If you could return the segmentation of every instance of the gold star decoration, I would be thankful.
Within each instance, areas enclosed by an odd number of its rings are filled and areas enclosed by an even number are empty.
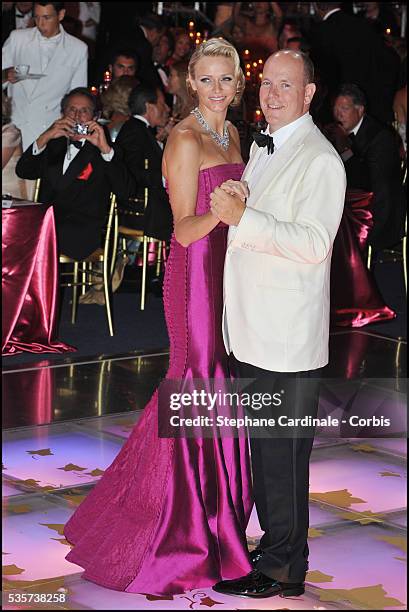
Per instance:
[[[387,607],[401,606],[405,605],[397,599],[387,596],[382,584],[378,585],[348,589],[321,589],[319,593],[320,601],[329,602],[334,602],[347,601],[354,605],[356,609],[362,609],[362,607],[377,610],[382,610]]]
[[[362,499],[351,496],[353,495],[346,489],[341,490],[331,491],[321,493],[311,492],[309,497],[313,501],[317,501],[324,502],[328,504],[344,508],[349,508],[353,504],[362,503],[366,503],[366,501]]]

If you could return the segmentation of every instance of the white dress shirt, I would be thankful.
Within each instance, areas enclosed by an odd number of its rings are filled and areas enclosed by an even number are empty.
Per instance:
[[[51,59],[55,53],[57,46],[62,40],[62,34],[61,29],[58,34],[50,38],[45,37],[41,35],[40,31],[37,28],[36,35],[40,43],[40,51],[41,71],[43,75]]]
[[[76,148],[72,143],[67,147],[67,151],[64,159],[63,168],[63,174],[65,174],[70,164],[79,152],[81,149]],[[110,162],[114,155],[114,150],[111,146],[111,150],[107,153],[100,153],[104,161]],[[39,155],[46,149],[46,144],[43,148],[39,149],[37,145],[37,140],[33,144],[32,151],[33,155]],[[86,139],[82,139],[79,141],[83,145]]]
[[[350,133],[354,133],[354,134],[356,137],[357,133],[359,130],[363,121],[364,115],[357,124],[351,131]]]
[[[256,165],[248,180],[249,191],[251,191],[252,186],[256,185],[259,181],[262,175],[264,174],[276,151],[280,149],[292,134],[302,125],[310,119],[310,115],[308,112],[295,120],[272,133],[270,133],[269,126],[261,133],[267,134],[273,137],[274,145],[274,153],[268,155],[267,147],[263,148]]]
[[[336,8],[331,10],[322,18],[322,22],[323,21],[327,20],[330,16],[336,12],[338,12],[342,9],[340,8]]]
[[[33,10],[31,10],[24,14],[20,12],[17,8],[15,8],[15,12],[16,20],[15,18],[16,25],[16,29],[24,29],[28,27],[29,23],[33,16],[32,11]]]

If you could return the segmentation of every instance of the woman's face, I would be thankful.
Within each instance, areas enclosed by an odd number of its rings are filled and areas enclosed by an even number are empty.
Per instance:
[[[182,59],[186,58],[189,54],[191,49],[191,45],[190,40],[188,36],[182,35],[177,40],[175,44],[175,46],[174,55],[181,59]]]
[[[180,89],[180,76],[177,71],[171,68],[168,80],[167,91],[172,94],[177,94]]]
[[[197,92],[199,105],[208,109],[213,112],[221,112],[225,111],[236,95],[237,87],[237,82],[234,71],[234,63],[232,59],[225,57],[209,56],[211,57],[203,57],[196,63],[195,70],[194,79],[189,78],[192,89]]]

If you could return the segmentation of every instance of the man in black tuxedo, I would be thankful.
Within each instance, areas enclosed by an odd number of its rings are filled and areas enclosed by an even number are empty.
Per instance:
[[[374,192],[373,211],[374,226],[369,236],[369,242],[376,251],[395,245],[403,235],[404,225],[405,198],[402,183],[399,144],[397,134],[392,129],[366,114],[366,103],[364,93],[355,84],[343,84],[339,90],[334,103],[333,114],[338,124],[327,127],[326,134],[337,149],[344,161],[348,187]]]
[[[133,36],[133,43],[138,59],[138,71],[137,75],[140,81],[154,88],[163,88],[162,82],[153,62],[153,48],[159,41],[164,29],[163,24],[158,16],[154,15],[146,15],[141,18]]]
[[[39,201],[53,205],[55,216],[59,252],[80,261],[101,246],[101,232],[105,222],[111,191],[120,196],[126,198],[132,190],[132,180],[118,152],[114,150],[107,140],[103,127],[93,120],[95,113],[95,99],[86,88],[76,88],[64,96],[61,103],[62,117],[53,123],[23,154],[16,166],[16,172],[19,177],[27,179],[41,178]],[[79,134],[72,128],[78,124],[88,126],[88,134]]]
[[[132,214],[135,210],[131,202],[120,202],[120,224],[136,229],[144,229],[145,234],[151,237],[166,241],[170,239],[173,227],[172,214],[167,193],[163,185],[162,172],[162,146],[156,139],[153,132],[156,127],[164,125],[167,121],[169,113],[162,91],[153,89],[146,85],[140,84],[131,92],[129,100],[129,108],[132,116],[122,127],[114,143],[123,151],[123,157],[129,171],[136,183],[136,191],[135,196],[143,200],[145,187],[148,187],[148,204],[142,222],[139,217]],[[145,160],[148,160],[148,168],[145,170]]]
[[[33,2],[17,2],[15,3],[10,3],[14,5],[9,9],[2,11],[2,45],[10,34],[11,30],[28,28],[34,26],[33,13]]]
[[[312,33],[312,49],[310,55],[318,69],[322,80],[329,90],[329,99],[336,91],[342,83],[355,83],[364,91],[368,101],[368,110],[372,116],[385,123],[391,123],[393,119],[393,99],[398,86],[400,59],[394,50],[386,46],[382,38],[373,29],[367,21],[348,14],[341,9],[341,3],[326,3],[318,2],[314,4],[321,20]],[[330,106],[327,105],[327,117],[323,120],[330,121]]]
[[[171,108],[173,104],[173,95],[168,93],[166,94],[170,70],[166,63],[173,53],[175,43],[174,38],[170,31],[165,31],[161,36],[158,43],[153,48],[153,56],[154,64],[162,83],[162,89],[165,94],[165,100],[168,106]]]

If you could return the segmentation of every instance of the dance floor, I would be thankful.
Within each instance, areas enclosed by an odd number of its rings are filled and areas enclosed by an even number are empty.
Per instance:
[[[197,589],[181,595],[160,598],[146,593],[138,595],[109,590],[82,579],[82,569],[64,560],[70,546],[63,536],[63,525],[110,464],[139,418],[150,395],[166,371],[169,354],[162,351],[151,354],[97,358],[86,363],[72,357],[67,363],[15,366],[9,360],[3,375],[3,605],[4,609],[119,610],[205,610],[269,610],[406,609],[406,441],[403,437],[387,438],[316,437],[312,456],[310,475],[310,567],[305,595],[299,598],[254,600],[220,595],[209,589]],[[331,335],[331,367],[326,369],[324,376],[370,381],[369,391],[393,392],[403,399],[406,364],[406,342],[362,331],[342,332]],[[249,548],[256,546],[261,533],[254,511],[247,532]]]

